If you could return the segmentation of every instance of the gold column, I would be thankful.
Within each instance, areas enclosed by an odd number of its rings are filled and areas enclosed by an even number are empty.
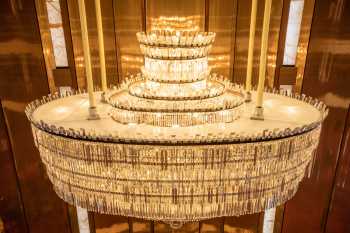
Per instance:
[[[83,50],[85,63],[87,86],[89,98],[89,106],[90,104],[89,113],[89,118],[95,118],[97,117],[96,110],[96,102],[94,96],[93,89],[93,85],[92,70],[91,63],[90,50],[88,37],[87,24],[85,8],[85,4],[84,0],[78,0],[79,8],[79,12],[81,27],[82,34]]]
[[[257,0],[252,0],[251,19],[250,24],[249,43],[248,54],[247,67],[246,86],[246,91],[249,92],[251,91],[252,79],[253,60],[254,46],[255,31],[256,25],[257,5]]]
[[[100,67],[101,75],[101,82],[102,90],[104,93],[107,89],[106,72],[105,54],[104,49],[103,27],[101,13],[101,9],[100,0],[95,0],[96,17],[97,25],[98,38],[99,50]]]
[[[261,49],[260,57],[259,72],[259,79],[257,92],[256,109],[253,118],[262,119],[263,117],[263,96],[264,86],[266,74],[267,54],[268,46],[268,41],[269,27],[271,11],[272,0],[266,0],[265,5],[264,13],[263,28],[262,34]]]

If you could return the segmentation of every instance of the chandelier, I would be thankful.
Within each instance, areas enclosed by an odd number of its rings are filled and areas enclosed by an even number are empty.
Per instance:
[[[168,222],[173,224],[225,216],[234,216],[259,212],[282,204],[294,196],[303,177],[311,171],[314,153],[319,141],[321,125],[327,114],[327,107],[321,102],[304,95],[292,94],[277,90],[263,90],[263,80],[259,79],[258,90],[246,89],[242,86],[230,82],[221,75],[211,74],[207,57],[215,38],[215,33],[162,30],[136,33],[144,59],[144,65],[139,74],[129,77],[122,83],[109,89],[93,92],[92,79],[88,72],[91,67],[87,64],[88,92],[80,91],[50,95],[29,104],[25,110],[32,127],[34,140],[56,193],[68,203],[101,213],[121,215]],[[261,59],[261,73],[264,74],[264,59]],[[88,43],[84,41],[84,50],[89,52]],[[90,60],[86,51],[86,61]]]

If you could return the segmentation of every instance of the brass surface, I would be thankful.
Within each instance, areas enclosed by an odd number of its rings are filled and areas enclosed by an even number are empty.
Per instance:
[[[95,220],[95,227],[96,233],[126,233],[133,232],[129,230],[128,218],[126,217],[108,215],[100,214],[95,214],[94,218]]]
[[[67,1],[69,18],[71,32],[73,49],[75,68],[76,72],[77,86],[79,88],[84,88],[86,87],[86,83],[85,70],[83,52],[82,43],[81,32],[80,21],[79,17],[78,4],[77,0],[69,0],[71,1]]]
[[[78,85],[77,86],[76,68],[75,64],[73,48],[71,30],[69,17],[68,8],[68,4],[66,0],[59,0],[61,11],[62,20],[62,24],[64,32],[65,42],[68,61],[68,67],[65,69],[68,69],[70,74],[70,86],[75,89],[77,89]],[[54,73],[55,80],[60,77],[56,77]]]
[[[153,226],[151,221],[147,220],[133,218],[129,218],[129,220],[132,225],[132,232],[137,233],[147,233],[152,231]]]
[[[103,28],[105,51],[106,70],[107,78],[107,86],[118,83],[118,70],[116,42],[115,28],[114,7],[115,0],[102,0],[101,3],[102,20]],[[99,65],[98,50],[98,45],[94,55],[97,56],[97,60],[94,64],[100,69]],[[98,71],[99,75],[100,78],[100,71]],[[96,21],[96,18],[93,19]]]
[[[233,65],[234,61],[235,35],[236,18],[237,8],[237,4],[238,0],[209,0],[208,3],[209,10],[208,21],[208,30],[216,33],[216,38],[212,48],[212,51],[209,56],[209,64],[212,69],[212,71],[223,75],[232,81]]]
[[[126,75],[131,74],[135,74],[140,72],[140,68],[143,64],[143,57],[140,50],[139,45],[136,38],[136,32],[142,31],[143,25],[142,8],[143,4],[143,0],[132,0],[128,1],[120,0],[114,0],[114,13],[116,41],[117,45],[118,61],[118,65],[119,81],[123,80]]]
[[[290,5],[291,0],[283,0],[283,5],[281,21],[278,44],[278,48],[276,60],[276,67],[275,72],[274,87],[277,88],[284,83],[286,83],[283,76],[281,78],[280,74],[284,71],[286,67],[291,68],[296,67],[294,66],[283,66],[284,51],[286,38],[287,29],[289,17],[289,13]],[[297,76],[294,76],[294,80],[292,85],[294,85],[296,77]]]
[[[276,63],[278,48],[278,44],[280,32],[283,4],[284,0],[273,0],[272,3],[271,15],[270,28],[268,43],[267,65],[267,74],[265,84],[265,86],[272,88],[274,84],[275,74]]]
[[[204,23],[205,25],[205,0],[194,0],[190,1],[186,0],[169,1],[159,0],[146,0],[146,31],[161,29],[173,29],[195,31],[205,31]]]
[[[295,87],[295,91],[299,93],[301,92],[302,88],[303,81],[306,62],[308,46],[309,44],[311,28],[313,16],[314,12],[315,0],[310,0],[308,1],[304,1],[304,7],[302,19],[301,24],[301,28],[298,45],[297,52],[296,61],[297,73]]]

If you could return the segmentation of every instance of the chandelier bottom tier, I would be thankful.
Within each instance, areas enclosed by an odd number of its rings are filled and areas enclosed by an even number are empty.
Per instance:
[[[89,210],[103,213],[130,216],[156,220],[185,222],[222,216],[238,215],[259,212],[283,203],[293,197],[301,180],[311,167],[314,151],[318,144],[321,122],[326,114],[324,105],[301,96],[290,97],[272,93],[265,93],[265,121],[251,121],[250,114],[255,107],[254,102],[243,104],[242,115],[232,123],[217,123],[184,127],[164,127],[145,124],[125,124],[117,122],[109,115],[114,106],[99,100],[98,108],[101,120],[86,120],[88,101],[88,94],[80,93],[66,96],[52,96],[33,103],[27,108],[27,113],[31,121],[36,144],[55,190],[60,197],[69,203],[80,206]]]

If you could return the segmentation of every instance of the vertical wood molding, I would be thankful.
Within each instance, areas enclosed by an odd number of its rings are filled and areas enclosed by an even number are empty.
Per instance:
[[[204,31],[208,32],[209,30],[209,24],[210,10],[209,12],[210,6],[210,0],[205,0],[205,14],[204,18],[205,16],[204,23],[205,21],[204,26]]]
[[[147,28],[146,27],[146,22],[147,18],[146,20],[147,15],[146,8],[147,10],[146,6],[147,8],[147,0],[141,0],[141,7],[142,27],[141,25],[142,31],[146,32]]]
[[[116,22],[117,12],[117,0],[113,0],[112,3],[113,15],[113,19],[114,37],[114,42],[116,49],[116,54],[115,52],[117,64],[117,83],[121,83],[122,77],[122,69],[120,56],[121,56],[120,48],[119,43],[119,38],[117,35],[117,31],[119,28],[119,24],[118,26]]]
[[[276,62],[275,77],[273,87],[279,89],[280,71],[281,67],[283,63],[284,51],[286,37],[287,29],[289,14],[290,4],[291,0],[283,0],[283,4],[282,13],[281,23],[279,35],[278,46]]]
[[[67,0],[68,11],[70,27],[72,40],[72,43],[75,65],[77,87],[83,90],[86,86],[85,70],[83,54],[82,41],[79,15],[78,6],[77,0]]]
[[[233,20],[231,37],[231,41],[230,48],[231,46],[230,53],[230,69],[229,78],[233,83],[234,79],[234,74],[235,60],[236,44],[237,28],[238,10],[238,4],[239,0],[234,0],[234,4],[233,11],[234,12],[233,16]]]
[[[68,63],[70,72],[71,82],[71,86],[72,88],[77,89],[78,87],[76,71],[76,67],[74,57],[73,45],[72,38],[70,23],[69,16],[67,0],[59,0],[61,9],[62,20],[64,33],[65,39],[66,48],[68,59]]]
[[[315,0],[309,0],[304,2],[303,16],[302,17],[301,28],[298,46],[296,60],[297,74],[295,86],[295,91],[299,93],[301,92],[302,88],[305,69],[307,56],[307,52],[308,50],[311,32],[312,20],[313,20],[315,4]]]
[[[41,44],[45,63],[46,69],[47,78],[49,87],[51,93],[53,93],[57,91],[53,74],[53,69],[55,69],[56,68],[52,41],[51,35],[49,27],[48,16],[48,14],[46,6],[46,1],[44,0],[35,0],[35,5],[38,22],[41,39]]]

